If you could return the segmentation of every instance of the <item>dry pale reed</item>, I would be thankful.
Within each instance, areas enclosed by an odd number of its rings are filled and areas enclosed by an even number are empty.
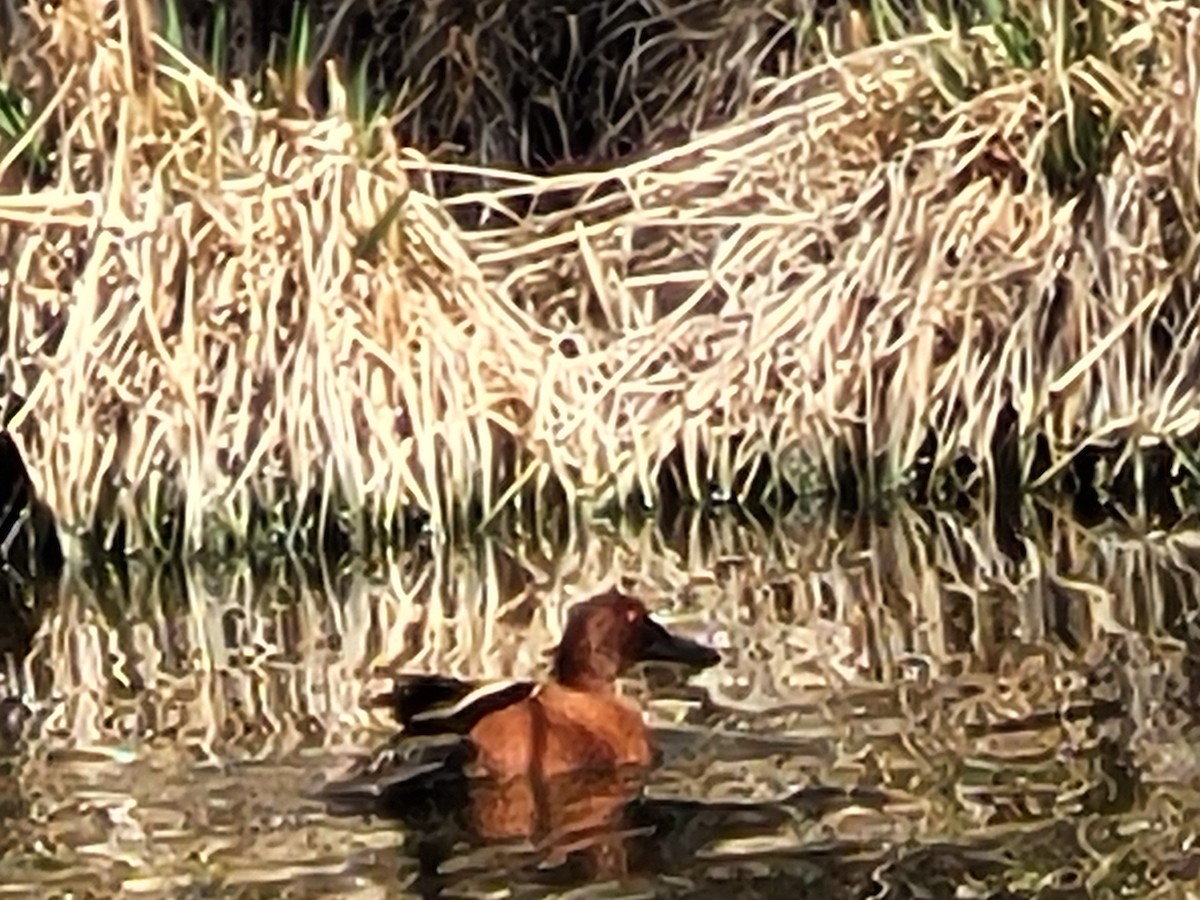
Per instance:
[[[1200,85],[1200,14],[1186,4],[1153,0],[1122,5],[1103,59],[1050,53],[1029,68],[1013,65],[992,27],[924,32],[880,43],[843,39],[840,53],[740,56],[728,48],[711,65],[740,60],[734,84],[693,73],[677,103],[654,101],[651,69],[637,69],[645,108],[665,110],[663,128],[644,128],[645,152],[617,157],[616,136],[587,170],[552,174],[481,166],[514,153],[480,153],[476,165],[436,160],[398,142],[382,120],[359,124],[334,64],[323,70],[328,106],[317,114],[281,82],[260,97],[243,81],[219,82],[162,38],[143,3],[25,5],[22,38],[1,74],[33,102],[35,131],[54,154],[48,176],[21,174],[29,142],[5,145],[0,180],[24,189],[0,197],[0,244],[7,259],[0,286],[0,360],[11,388],[30,398],[12,424],[48,503],[70,531],[94,529],[113,544],[192,551],[247,542],[292,542],[337,529],[358,543],[418,512],[440,531],[457,522],[484,522],[516,498],[558,484],[565,503],[586,508],[639,496],[653,504],[672,480],[687,497],[809,494],[852,482],[862,495],[883,496],[924,465],[940,473],[969,458],[983,487],[996,480],[998,444],[1013,443],[1026,481],[1050,481],[1086,446],[1115,452],[1117,462],[1155,445],[1187,464],[1197,436],[1195,224],[1200,214],[1200,156],[1195,112]],[[1041,164],[1049,140],[1087,109],[1121,123],[1105,166],[1085,191],[1063,193]],[[445,93],[411,90],[396,90],[430,133],[447,117]],[[497,133],[486,104],[476,109],[476,138]],[[971,90],[950,90],[946,66],[973,74]],[[658,17],[655,25],[680,40],[697,32]],[[760,31],[729,27],[728,35],[758,47]],[[430,85],[454,80],[421,68]]]

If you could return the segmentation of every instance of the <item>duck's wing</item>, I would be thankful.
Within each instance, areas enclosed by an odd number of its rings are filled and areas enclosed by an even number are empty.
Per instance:
[[[438,675],[419,674],[396,676],[391,692],[373,697],[369,705],[390,708],[406,734],[412,736],[454,734],[466,734],[486,715],[528,698],[536,686],[533,681],[502,681],[485,683],[471,682]]]
[[[359,764],[348,775],[326,785],[320,792],[332,811],[354,814],[368,811],[390,815],[402,812],[405,820],[456,807],[450,800],[465,792],[465,768],[475,753],[467,733],[483,716],[529,697],[536,686],[534,682],[498,682],[483,684],[430,674],[404,674],[394,677],[392,690],[368,699],[367,706],[389,708],[402,727],[400,732]]]

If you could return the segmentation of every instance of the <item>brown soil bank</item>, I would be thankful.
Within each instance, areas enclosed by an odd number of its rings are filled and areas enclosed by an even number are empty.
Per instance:
[[[578,13],[542,3],[545,27],[524,22],[526,4],[397,4],[410,12],[347,24],[339,3],[318,4],[268,72],[257,44],[227,37],[241,20],[200,27],[173,3],[159,22],[147,0],[112,3],[27,4],[5,27],[0,127],[0,364],[6,388],[26,399],[9,423],[43,497],[68,529],[95,529],[127,546],[209,546],[305,534],[332,521],[361,540],[416,513],[440,522],[478,520],[549,485],[564,505],[736,494],[747,500],[841,489],[860,499],[957,478],[983,490],[1051,482],[1077,462],[1103,487],[1126,473],[1189,471],[1199,445],[1197,271],[1200,200],[1200,14],[1185,2],[960,4],[952,21],[914,2],[819,22],[784,3],[747,10],[737,2],[605,2]],[[369,85],[382,78],[398,112],[392,121],[367,116]],[[211,42],[210,64],[177,50],[200,32]],[[350,46],[375,33],[375,56]]]

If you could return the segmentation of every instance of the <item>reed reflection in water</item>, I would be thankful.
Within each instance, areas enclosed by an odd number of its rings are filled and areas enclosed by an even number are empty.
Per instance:
[[[665,531],[578,532],[558,546],[525,540],[412,552],[332,568],[317,561],[116,570],[69,568],[61,582],[9,596],[35,609],[34,626],[5,639],[7,690],[23,692],[35,713],[0,755],[0,896],[45,893],[157,896],[257,895],[284,889],[298,896],[540,896],[581,889],[589,896],[821,895],[830,898],[876,896],[1177,896],[1200,873],[1195,654],[1200,533],[1137,536],[1113,527],[1092,530],[1042,510],[1022,536],[956,518],[902,514],[879,524],[794,521],[768,531],[729,520],[695,519]],[[426,828],[334,810],[315,796],[392,735],[390,721],[363,706],[392,669],[485,678],[542,676],[569,604],[616,582],[637,593],[672,627],[721,647],[723,663],[684,682],[673,670],[645,668],[623,686],[643,704],[664,753],[663,764],[641,780],[567,784],[538,840],[482,840],[443,817]]]

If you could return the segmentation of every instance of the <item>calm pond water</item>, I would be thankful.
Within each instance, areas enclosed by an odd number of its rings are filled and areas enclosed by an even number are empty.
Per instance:
[[[1112,526],[1092,530],[1043,509],[1020,535],[957,519],[905,514],[873,525],[794,521],[768,531],[727,521],[694,521],[674,530],[579,534],[557,548],[526,539],[436,552],[428,548],[331,570],[314,561],[115,571],[69,569],[60,584],[23,595],[37,612],[2,626],[7,692],[20,691],[37,709],[22,735],[0,747],[0,896],[691,897],[1185,897],[1200,875],[1200,763],[1197,759],[1195,641],[1199,638],[1200,532],[1139,536]],[[314,792],[347,771],[391,734],[387,718],[362,706],[390,668],[488,677],[542,674],[569,604],[615,582],[640,592],[669,626],[721,647],[723,663],[684,682],[670,670],[642,669],[622,686],[645,705],[665,758],[610,825],[583,831],[567,825],[539,844],[439,843],[394,822],[333,814]]]

